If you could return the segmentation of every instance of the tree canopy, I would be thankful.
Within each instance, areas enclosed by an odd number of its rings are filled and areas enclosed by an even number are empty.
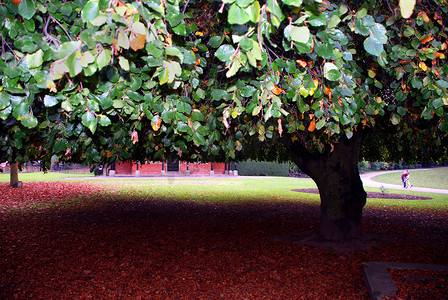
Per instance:
[[[367,128],[382,132],[393,131],[396,137],[405,137],[414,147],[430,142],[446,151],[448,66],[445,62],[447,45],[446,1],[421,1],[414,10],[402,13],[397,2],[343,2],[287,0],[283,1],[160,1],[51,1],[13,0],[0,3],[1,24],[0,107],[2,151],[10,161],[28,161],[34,156],[56,155],[61,159],[77,159],[90,164],[130,158],[158,160],[173,153],[187,160],[233,158],[247,135],[257,136],[260,141],[287,134],[313,151],[321,151],[335,143],[343,136],[350,138],[358,129]],[[401,1],[404,10],[409,1]]]
[[[321,234],[329,238],[345,238],[357,235],[366,196],[357,169],[362,144],[365,155],[394,159],[446,159],[448,146],[448,109],[447,20],[448,5],[447,0],[359,1],[289,0],[229,0],[219,1],[139,0],[135,1],[103,0],[48,1],[44,0],[7,0],[0,3],[0,31],[1,37],[0,82],[1,155],[4,160],[20,163],[37,159],[47,162],[58,160],[80,161],[89,164],[106,164],[121,160],[159,160],[174,156],[188,161],[206,160],[221,161],[234,158],[246,146],[245,155],[255,151],[256,155],[278,155],[275,145],[281,142],[298,166],[316,181],[321,195]]]

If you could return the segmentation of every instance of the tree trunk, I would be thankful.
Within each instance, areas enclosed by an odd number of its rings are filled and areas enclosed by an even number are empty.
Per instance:
[[[324,239],[333,240],[343,240],[360,237],[360,226],[362,215],[362,210],[366,202],[366,196],[361,179],[359,175],[358,166],[359,157],[362,139],[362,133],[356,131],[352,138],[348,139],[344,136],[338,143],[334,144],[334,148],[327,150],[320,154],[311,153],[298,141],[293,141],[288,137],[283,137],[284,143],[298,167],[315,181],[319,189],[321,200],[321,213],[319,229],[319,233]]]
[[[21,183],[18,178],[18,163],[10,163],[10,186],[15,188],[20,187],[21,187]]]

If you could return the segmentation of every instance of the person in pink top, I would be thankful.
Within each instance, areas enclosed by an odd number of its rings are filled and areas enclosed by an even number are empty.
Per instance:
[[[409,182],[410,173],[407,169],[401,176],[402,181],[405,189],[406,187],[407,189]]]

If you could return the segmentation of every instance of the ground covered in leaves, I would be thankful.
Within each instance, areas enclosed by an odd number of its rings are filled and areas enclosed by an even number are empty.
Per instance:
[[[399,212],[379,209],[369,209],[364,212],[363,231],[369,234],[374,245],[369,250],[338,251],[313,247],[279,238],[299,232],[304,232],[317,228],[320,206],[296,202],[250,202],[231,204],[205,204],[200,202],[153,199],[114,193],[114,186],[110,184],[78,183],[26,183],[22,189],[14,189],[0,183],[0,299],[270,299],[368,299],[367,289],[364,281],[362,262],[375,261],[410,262],[448,264],[448,212],[430,213]],[[406,288],[402,288],[400,296],[406,298]]]

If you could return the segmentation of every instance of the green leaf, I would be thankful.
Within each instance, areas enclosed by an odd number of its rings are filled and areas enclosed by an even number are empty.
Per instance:
[[[66,60],[66,64],[69,69],[69,74],[72,78],[73,77],[77,75],[83,70],[82,67],[81,62],[77,57],[75,54],[73,54]]]
[[[210,46],[214,48],[218,48],[220,46],[224,39],[224,37],[220,36],[214,36],[210,38],[209,42],[208,42]]]
[[[0,110],[4,110],[6,107],[10,106],[10,97],[8,93],[0,91]]]
[[[356,16],[360,19],[363,18],[367,16],[367,9],[365,8],[363,8],[359,11],[358,12]]]
[[[69,112],[73,111],[74,109],[69,100],[66,100],[61,103],[61,108],[66,111]]]
[[[29,114],[30,110],[30,109],[29,105],[23,102],[21,102],[16,105],[15,106],[13,110],[13,116],[18,120],[19,120],[24,116]]]
[[[299,26],[301,27],[290,25],[292,26],[291,30],[289,34],[289,39],[299,43],[304,43],[304,44],[308,43],[310,36],[310,32],[307,26]]]
[[[92,133],[95,133],[97,126],[98,121],[94,114],[92,112],[88,111],[84,113],[82,117],[82,123],[85,127],[89,128]]]
[[[29,20],[34,16],[36,9],[36,7],[33,1],[29,0],[22,0],[18,6],[18,11],[21,16],[25,19]]]
[[[241,90],[241,96],[246,97],[251,97],[256,90],[253,86],[251,86],[247,85],[249,86],[244,86]]]
[[[236,3],[239,7],[244,8],[248,7],[249,5],[253,3],[254,0],[236,0]]]
[[[266,4],[267,11],[268,10],[271,14],[271,22],[272,22],[274,26],[278,27],[285,17],[277,1],[278,0],[268,0]],[[272,18],[272,16],[275,16],[275,18]]]
[[[329,43],[322,43],[324,44],[320,44],[317,49],[317,54],[321,57],[325,59],[329,59],[333,54],[333,45],[332,45]]]
[[[260,5],[258,1],[254,1],[252,4],[245,9],[246,12],[249,16],[250,21],[254,23],[258,23],[260,18]]]
[[[228,14],[228,20],[229,24],[238,24],[243,25],[249,22],[250,18],[249,14],[242,8],[241,8],[237,5],[235,3],[230,6],[230,8]]]
[[[183,102],[184,101],[179,101],[177,105],[177,107],[178,111],[182,113],[189,114],[191,113],[192,109],[189,103]]]
[[[253,48],[253,44],[256,42],[251,39],[247,38],[243,38],[239,43],[240,46],[242,50],[246,51],[246,52],[251,50]]]
[[[121,28],[120,28],[118,32],[117,39],[117,45],[122,48],[127,49],[130,47],[128,34]]]
[[[438,109],[442,107],[444,104],[443,100],[440,98],[436,98],[438,99],[434,99],[432,103],[432,106],[435,108],[433,109]]]
[[[320,119],[316,124],[316,129],[319,130],[326,124],[326,120],[324,119]]]
[[[100,70],[109,64],[111,61],[112,56],[111,55],[111,50],[109,49],[104,49],[98,54],[96,62],[97,64],[98,70]]]
[[[65,152],[67,148],[67,140],[65,139],[61,139],[56,142],[53,148],[54,152],[58,153],[61,152]]]
[[[173,32],[177,34],[178,35],[182,36],[186,36],[188,35],[187,33],[187,29],[183,23],[180,23],[180,24],[173,28]]]
[[[324,66],[323,70],[324,72],[324,77],[329,80],[332,81],[337,81],[341,76],[341,75],[337,67],[332,63],[325,63]]]
[[[400,0],[399,3],[401,13],[403,18],[408,18],[412,15],[416,2],[416,0]]]
[[[220,100],[224,99],[226,100],[231,98],[230,94],[225,91],[225,90],[220,89],[216,89],[211,92],[211,94],[212,98],[216,101],[220,101]]]
[[[109,126],[111,123],[111,121],[108,116],[104,115],[99,115],[99,124],[102,126]]]
[[[36,117],[29,113],[23,115],[20,121],[24,126],[28,128],[32,128],[38,125],[38,121]]]
[[[257,106],[256,106],[252,112],[252,116],[255,116],[259,114],[262,108],[262,107],[263,106],[259,105]]]
[[[400,122],[400,116],[396,114],[393,114],[391,118],[391,121],[393,125],[398,125]]]
[[[384,49],[383,50],[383,45],[380,41],[375,38],[371,36],[364,41],[364,47],[367,52],[372,55],[376,56],[380,56]]]
[[[380,43],[385,44],[387,43],[387,31],[385,27],[382,24],[376,23],[374,25],[369,27],[370,31],[370,35],[372,36],[380,42]]]
[[[300,7],[302,4],[302,0],[284,0],[283,3],[284,4],[293,6],[298,7]]]
[[[194,132],[193,135],[193,140],[196,146],[200,146],[205,145],[205,140],[204,136],[198,133],[199,132]]]
[[[326,15],[325,15],[321,13],[321,14],[316,15],[312,15],[307,21],[308,24],[314,27],[318,27],[326,25],[327,18]]]
[[[38,51],[32,54],[27,54],[25,57],[25,62],[29,69],[32,69],[41,67],[43,62],[44,53],[40,48]]]
[[[437,80],[436,83],[437,85],[443,88],[447,88],[448,90],[448,81],[447,81],[440,79],[441,80]]]
[[[45,107],[51,107],[55,106],[58,102],[56,97],[48,95],[45,95],[44,99],[44,103]]]
[[[99,14],[99,1],[97,0],[91,0],[87,2],[83,9],[82,8],[81,16],[84,21],[89,23],[93,21]]]
[[[330,19],[328,23],[328,28],[335,28],[341,21],[341,20],[338,15],[333,15]]]
[[[158,70],[160,69],[159,75],[159,84],[162,85],[168,82],[169,78],[169,72],[167,68],[166,67],[162,67],[162,68],[158,68]]]
[[[443,132],[448,132],[448,122],[444,121],[443,121],[439,123],[440,129]]]
[[[306,53],[311,52],[311,46],[308,44],[300,43],[296,43],[295,45],[297,49],[298,50],[303,53]]]
[[[191,117],[191,121],[204,121],[205,119],[203,115],[199,110],[195,109],[194,109],[192,113],[190,119]]]
[[[125,58],[123,56],[119,56],[119,64],[123,70],[128,71],[129,71],[129,61]]]
[[[173,46],[174,47],[170,47],[166,48],[166,54],[172,56],[177,56],[182,64],[184,57],[182,53],[178,48]]]
[[[193,51],[189,50],[187,50],[183,53],[184,57],[183,63],[185,64],[189,64],[191,65],[196,63],[196,58]]]
[[[166,15],[166,19],[169,23],[171,27],[175,27],[179,25],[185,17],[183,14],[179,13],[174,13],[176,14],[168,14]]]
[[[413,77],[411,81],[411,84],[413,88],[420,89],[423,85],[422,81],[417,77]]]
[[[81,41],[72,41],[68,42],[62,43],[57,52],[59,60],[60,59],[65,59],[69,56],[73,55],[78,51],[80,51],[82,43]]]
[[[215,54],[216,57],[223,62],[225,62],[229,61],[234,54],[235,53],[235,49],[230,45],[226,44],[225,45],[221,45],[218,49]]]
[[[175,76],[181,76],[182,72],[182,69],[180,65],[177,61],[172,61],[168,62],[164,62],[165,68],[167,70],[168,78],[167,82],[170,83],[174,82]]]
[[[229,78],[235,75],[241,67],[241,63],[239,59],[234,59],[232,62],[230,69],[226,72],[226,77]]]

